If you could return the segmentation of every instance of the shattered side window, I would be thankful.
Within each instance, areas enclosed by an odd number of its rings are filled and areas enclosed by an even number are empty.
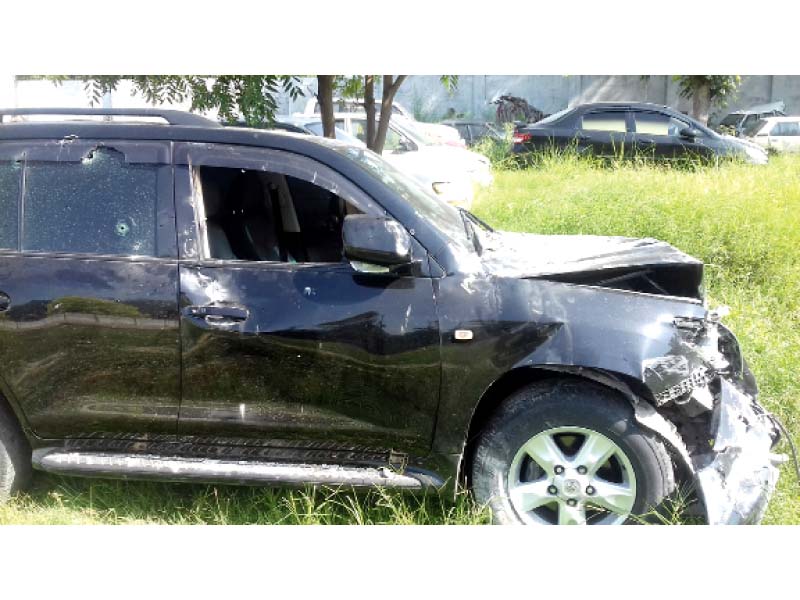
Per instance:
[[[0,162],[0,249],[9,249],[16,250],[18,245],[18,208],[20,177],[21,168],[18,162]]]
[[[157,167],[153,165],[125,163],[124,154],[109,148],[96,148],[80,162],[49,162],[33,161],[26,163],[22,249],[28,251],[155,256],[156,205],[157,199]]]

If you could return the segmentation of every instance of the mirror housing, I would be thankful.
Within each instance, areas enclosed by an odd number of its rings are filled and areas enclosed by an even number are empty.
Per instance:
[[[411,237],[401,224],[394,220],[389,218],[366,215],[347,215],[344,220],[342,232],[345,256],[348,260],[386,267],[396,267],[411,264]]]
[[[688,140],[693,141],[702,135],[700,131],[695,128],[691,127],[687,127],[680,130],[679,133],[680,138]]]
[[[406,138],[402,138],[400,142],[396,151],[404,153],[413,151],[417,150],[416,145],[410,140]]]

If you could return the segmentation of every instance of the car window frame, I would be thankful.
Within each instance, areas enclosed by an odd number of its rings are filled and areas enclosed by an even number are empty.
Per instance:
[[[579,120],[577,124],[576,130],[584,133],[593,134],[622,134],[624,135],[632,133],[632,121],[631,110],[627,107],[623,108],[594,108],[584,112],[579,116]],[[585,117],[590,115],[603,113],[622,113],[625,126],[625,131],[586,129],[583,126]]]
[[[174,200],[174,185],[172,163],[172,143],[164,140],[128,140],[120,139],[89,138],[72,140],[56,139],[41,139],[0,141],[0,161],[15,160],[22,163],[21,176],[23,180],[19,190],[18,207],[18,232],[16,249],[0,249],[0,254],[25,257],[62,258],[90,260],[134,262],[175,262],[178,256]],[[131,164],[156,164],[156,196],[154,234],[155,251],[153,255],[78,252],[51,250],[23,250],[25,201],[27,161],[61,163],[79,162],[84,156],[100,147],[118,151],[131,158]]]
[[[631,110],[631,122],[632,132],[636,135],[650,136],[662,138],[669,138],[680,139],[680,135],[673,136],[669,134],[659,134],[639,132],[635,131],[636,123],[635,114],[653,114],[665,117],[670,120],[676,120],[683,124],[683,128],[694,128],[694,126],[686,120],[674,114],[656,110],[641,109]],[[702,135],[700,137],[706,137],[705,133],[699,130]]]
[[[352,269],[347,261],[333,262],[298,262],[211,258],[204,255],[205,235],[194,192],[192,167],[206,166],[271,172],[297,177],[340,195],[363,213],[375,216],[392,218],[386,209],[337,171],[312,158],[291,151],[224,143],[207,143],[182,142],[176,143],[174,152],[176,217],[178,225],[178,237],[179,257],[181,261],[202,266],[261,266],[265,268],[274,268],[347,267]],[[291,163],[295,163],[294,172],[284,172],[279,169]],[[273,160],[272,168],[264,168],[264,160]],[[312,172],[318,173],[317,180],[304,174]],[[331,182],[337,184],[336,191],[327,185]],[[321,186],[320,180],[327,184]]]

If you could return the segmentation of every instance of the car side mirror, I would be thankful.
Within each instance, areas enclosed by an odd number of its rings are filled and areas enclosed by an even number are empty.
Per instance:
[[[695,128],[691,127],[687,127],[679,130],[679,136],[683,139],[693,141],[702,135],[700,131]]]
[[[416,150],[416,146],[409,140],[404,138],[400,140],[396,152],[408,152]]]
[[[411,263],[411,237],[401,224],[389,218],[366,215],[346,215],[342,232],[345,256],[357,270],[365,272],[391,272]]]

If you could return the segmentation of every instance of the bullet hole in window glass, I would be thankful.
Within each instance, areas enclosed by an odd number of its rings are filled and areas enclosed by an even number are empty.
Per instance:
[[[31,161],[27,163],[24,205],[23,250],[122,255],[155,255],[156,206],[157,196],[157,165],[127,164],[122,153],[108,148],[97,148],[79,163]]]
[[[15,162],[0,162],[0,249],[16,249],[18,244],[18,206],[21,165]]]

